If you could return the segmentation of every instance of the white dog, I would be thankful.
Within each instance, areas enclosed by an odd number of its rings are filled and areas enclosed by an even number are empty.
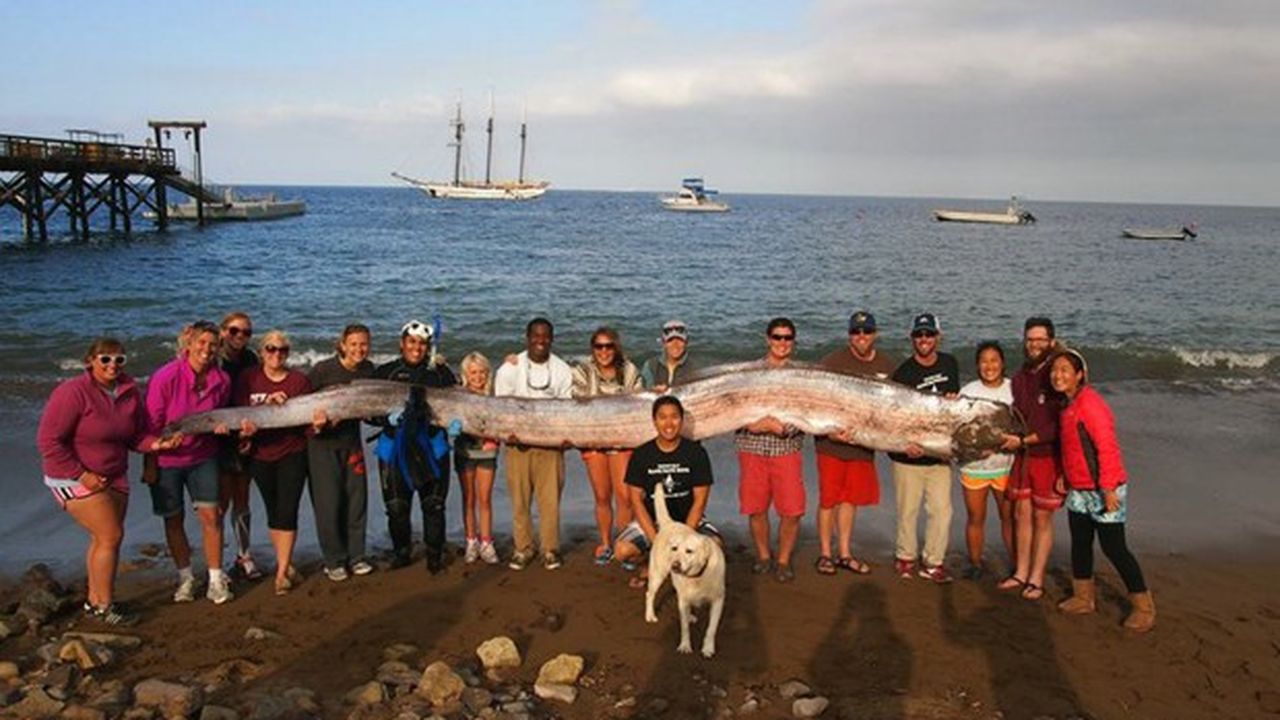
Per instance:
[[[702,605],[710,605],[710,617],[701,652],[708,659],[715,654],[716,633],[722,614],[725,597],[725,557],[722,549],[713,539],[696,531],[683,523],[673,521],[666,508],[663,485],[660,481],[655,487],[653,497],[656,516],[657,534],[653,541],[649,559],[645,618],[650,624],[658,621],[654,608],[656,594],[670,574],[677,597],[681,624],[681,640],[677,651],[691,654],[690,626],[697,621],[692,609]]]

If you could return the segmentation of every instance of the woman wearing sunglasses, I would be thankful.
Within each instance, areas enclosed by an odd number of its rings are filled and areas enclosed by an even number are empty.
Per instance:
[[[613,557],[611,528],[620,530],[631,522],[631,510],[624,482],[631,449],[594,450],[584,449],[582,455],[594,496],[599,542],[594,554],[596,565],[607,565]],[[612,328],[601,326],[591,336],[591,358],[573,367],[573,398],[583,398],[616,395],[642,390],[640,374],[635,365],[625,357],[618,332]],[[618,500],[616,513],[612,506],[615,496]]]
[[[276,555],[275,591],[278,596],[290,592],[298,575],[291,563],[297,532],[298,508],[308,475],[306,428],[293,427],[264,430],[241,442],[241,451],[248,456],[248,470],[258,487],[266,509],[270,540]],[[270,330],[260,340],[261,365],[245,369],[236,385],[233,405],[240,406],[279,405],[292,398],[311,392],[311,384],[306,375],[287,366],[291,346],[288,336],[280,330]]]
[[[237,447],[238,441],[228,438],[222,444],[219,456],[219,468],[220,508],[224,515],[230,510],[230,523],[236,546],[236,559],[231,571],[241,579],[256,580],[262,578],[262,573],[257,567],[250,552],[251,522],[249,498],[250,476]],[[243,372],[260,364],[260,358],[249,346],[253,331],[250,315],[240,311],[227,313],[221,321],[220,366],[230,379],[234,393]]]
[[[88,587],[85,611],[89,617],[109,625],[133,625],[138,619],[113,603],[115,578],[129,492],[127,476],[129,451],[150,452],[174,448],[182,439],[179,434],[161,441],[147,431],[147,419],[141,395],[133,379],[124,372],[126,357],[124,345],[113,337],[94,340],[84,358],[85,372],[62,383],[52,393],[40,420],[36,443],[42,456],[45,482],[62,508],[89,533],[90,541],[86,557]]]

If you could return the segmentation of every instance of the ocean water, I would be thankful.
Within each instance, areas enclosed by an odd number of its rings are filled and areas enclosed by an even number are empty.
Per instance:
[[[1209,501],[1189,475],[1194,467],[1275,501],[1280,495],[1262,477],[1280,456],[1269,441],[1280,427],[1280,295],[1276,289],[1280,208],[1026,202],[1040,223],[1024,227],[941,224],[929,215],[935,206],[1003,208],[1003,202],[919,199],[726,195],[733,212],[710,217],[663,212],[653,194],[558,191],[528,203],[431,202],[414,190],[397,188],[292,188],[280,193],[308,200],[308,215],[281,221],[137,233],[128,239],[99,234],[92,243],[24,244],[16,216],[0,212],[0,455],[0,489],[10,501],[0,511],[0,568],[58,556],[80,539],[40,486],[33,433],[44,399],[56,381],[77,371],[83,349],[96,334],[116,334],[128,343],[131,373],[143,377],[173,354],[173,337],[181,324],[239,308],[252,314],[257,331],[281,327],[293,336],[295,363],[306,365],[327,356],[339,327],[357,320],[373,327],[375,360],[393,356],[399,326],[408,319],[441,316],[445,330],[441,349],[452,361],[475,349],[496,358],[521,348],[524,323],[537,314],[556,322],[556,351],[565,356],[585,356],[591,330],[602,323],[618,327],[629,354],[640,360],[658,351],[657,330],[666,318],[682,318],[692,327],[692,351],[711,363],[751,359],[763,353],[763,325],[774,315],[790,316],[799,327],[798,358],[815,359],[844,342],[844,323],[852,309],[868,308],[879,318],[882,348],[904,355],[909,317],[923,310],[939,314],[945,345],[971,374],[973,346],[982,339],[1001,339],[1015,357],[1023,318],[1034,313],[1054,317],[1062,339],[1086,351],[1095,380],[1116,399],[1122,431],[1135,437],[1129,456],[1152,459],[1130,473],[1183,474],[1179,493],[1158,518],[1135,509],[1137,526],[1147,517],[1163,542],[1279,534],[1277,523],[1263,515],[1224,534],[1173,525]],[[1176,226],[1198,222],[1201,239],[1188,243],[1120,239],[1125,226]],[[736,514],[731,448],[712,442],[722,488],[715,510],[727,520]],[[570,522],[587,522],[590,502],[579,462],[572,458],[566,501]],[[159,530],[140,491],[130,512],[130,541],[159,541]],[[370,532],[383,532],[374,491]],[[886,502],[878,512],[891,523],[891,489],[886,482]],[[32,535],[63,539],[33,546]]]

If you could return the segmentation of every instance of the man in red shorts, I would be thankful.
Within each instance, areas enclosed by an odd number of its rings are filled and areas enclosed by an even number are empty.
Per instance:
[[[747,515],[757,559],[752,568],[754,574],[776,573],[776,580],[785,583],[795,579],[791,559],[798,537],[800,522],[805,512],[805,493],[801,452],[805,435],[799,429],[769,415],[735,432],[735,441],[740,469],[739,497],[741,514]],[[782,367],[789,363],[796,345],[796,327],[789,318],[779,317],[769,321],[765,335],[768,351],[763,361],[768,367]],[[771,503],[779,516],[778,541],[776,564],[770,546],[769,507]]]
[[[879,505],[880,487],[872,449],[849,443],[846,434],[842,432],[815,438],[816,462],[818,472],[820,497],[817,524],[820,543],[820,554],[816,568],[821,575],[835,575],[840,568],[862,575],[870,572],[870,567],[851,553],[851,540],[858,507]],[[876,321],[871,313],[859,310],[850,316],[848,324],[848,345],[833,352],[820,361],[820,366],[828,370],[854,376],[888,380],[897,366],[897,360],[876,349],[877,332]],[[837,539],[838,555],[833,556],[831,545],[833,522]]]
[[[1053,322],[1048,317],[1031,317],[1024,324],[1024,365],[1012,378],[1013,406],[1029,425],[1027,435],[1006,435],[1003,449],[1016,453],[1006,494],[1015,502],[1015,540],[1016,566],[999,587],[1004,590],[1019,590],[1024,599],[1037,600],[1044,596],[1044,576],[1053,541],[1052,513],[1062,505],[1061,478],[1057,449],[1058,421],[1061,405],[1059,397],[1049,384],[1049,362],[1055,346],[1055,330]]]

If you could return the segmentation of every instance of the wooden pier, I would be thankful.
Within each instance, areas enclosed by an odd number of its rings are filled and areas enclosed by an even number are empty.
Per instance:
[[[90,238],[90,220],[99,209],[109,213],[109,230],[131,233],[136,214],[147,211],[154,213],[156,226],[163,231],[168,225],[167,189],[172,189],[195,198],[200,202],[220,202],[220,197],[196,182],[191,182],[181,175],[174,150],[162,147],[159,141],[160,129],[156,128],[157,142],[155,146],[140,146],[109,142],[79,141],[0,134],[0,209],[13,206],[21,218],[21,236],[29,241],[49,241],[51,227],[62,210],[71,237],[85,241]],[[5,236],[4,228],[0,226],[0,237]]]

